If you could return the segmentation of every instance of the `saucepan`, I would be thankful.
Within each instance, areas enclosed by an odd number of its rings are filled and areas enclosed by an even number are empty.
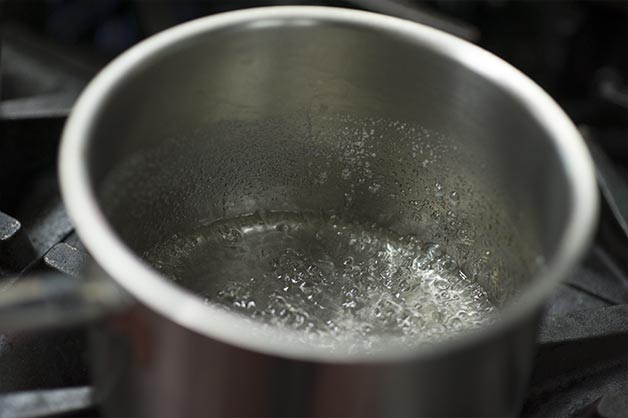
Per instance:
[[[125,52],[97,75],[78,100],[64,128],[59,165],[63,198],[79,236],[93,258],[81,280],[54,277],[20,281],[3,295],[1,327],[16,330],[90,320],[93,390],[105,413],[115,416],[390,415],[504,416],[517,413],[526,386],[543,302],[581,257],[592,236],[598,204],[593,165],[582,139],[569,118],[542,89],[506,62],[474,45],[434,29],[395,18],[355,10],[321,7],[268,7],[219,14],[186,23],[156,35]],[[364,350],[343,340],[344,333],[366,337],[373,329],[362,322],[356,335],[351,322],[325,321],[336,332],[323,342],[313,316],[283,297],[273,296],[284,308],[265,312],[259,302],[273,280],[283,280],[310,301],[320,286],[341,286],[325,308],[364,312],[404,325],[408,335],[381,338],[376,346]],[[343,275],[334,276],[330,266],[307,266],[308,274],[297,276],[304,248],[278,256],[250,256],[261,247],[279,252],[282,238],[296,243],[308,233],[316,237],[316,252],[354,245],[369,256],[343,259]],[[474,292],[469,301],[492,318],[459,331],[469,311],[445,319],[443,312],[462,301],[455,285]],[[249,274],[256,261],[290,271],[282,276],[253,275],[244,279],[268,281],[258,286],[226,283],[231,275]],[[399,294],[424,285],[437,290],[435,303],[422,299],[408,308],[395,302]],[[345,299],[359,292],[360,268],[381,274],[364,286],[387,295],[360,301]],[[444,322],[429,329],[443,338],[422,338],[428,322]],[[432,276],[452,273],[456,283],[444,284]],[[404,258],[409,247],[433,258]],[[217,249],[191,257],[199,244]],[[220,247],[210,233],[218,233],[230,245]],[[270,224],[274,229],[267,237],[260,232]],[[384,249],[371,255],[369,245]],[[345,288],[355,279],[357,291]]]

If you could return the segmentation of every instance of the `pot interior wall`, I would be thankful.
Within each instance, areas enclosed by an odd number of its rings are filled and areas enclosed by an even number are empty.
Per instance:
[[[90,174],[109,222],[128,246],[139,254],[165,238],[197,224],[260,210],[332,210],[351,219],[372,223],[444,245],[466,273],[480,281],[495,303],[503,304],[531,280],[537,256],[550,260],[558,244],[572,198],[560,159],[547,133],[533,119],[528,108],[497,84],[420,41],[400,33],[370,31],[356,24],[276,19],[254,25],[212,31],[151,57],[109,93],[95,126],[89,151]]]

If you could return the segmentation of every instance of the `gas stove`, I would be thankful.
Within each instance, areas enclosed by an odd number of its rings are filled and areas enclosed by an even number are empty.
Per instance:
[[[535,365],[520,416],[585,417],[628,417],[628,138],[627,43],[628,8],[624,2],[569,3],[565,2],[436,2],[387,1],[340,1],[315,3],[373,10],[429,24],[467,39],[505,58],[541,84],[563,107],[581,129],[597,166],[602,205],[598,233],[586,258],[549,299],[539,335]],[[56,173],[57,148],[64,121],[75,99],[92,76],[111,58],[140,39],[166,27],[197,16],[230,9],[250,6],[252,2],[149,2],[98,1],[90,9],[84,1],[48,2],[35,17],[28,14],[39,2],[4,2],[5,22],[2,41],[2,99],[0,113],[0,292],[7,290],[14,281],[34,273],[57,271],[77,278],[89,255],[76,235],[61,202]],[[91,397],[85,329],[79,328],[38,333],[0,335],[0,417],[73,416],[99,416],[99,409]]]

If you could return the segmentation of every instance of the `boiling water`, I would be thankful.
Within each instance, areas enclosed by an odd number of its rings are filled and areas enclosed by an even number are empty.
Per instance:
[[[347,222],[333,215],[306,213],[257,212],[252,215],[219,221],[173,237],[157,245],[144,255],[147,260],[172,280],[205,298],[205,303],[218,305],[271,325],[301,330],[311,341],[332,347],[339,342],[350,342],[355,349],[374,350],[378,345],[396,340],[404,345],[433,341],[449,337],[467,329],[483,326],[495,320],[496,309],[480,285],[466,277],[457,264],[438,244],[421,242],[412,236],[401,236],[374,226]]]

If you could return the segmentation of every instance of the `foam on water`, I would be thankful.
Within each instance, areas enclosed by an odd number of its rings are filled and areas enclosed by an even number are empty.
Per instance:
[[[421,242],[412,236],[402,236],[375,226],[345,221],[334,215],[309,213],[257,212],[251,215],[216,222],[170,238],[145,253],[144,257],[160,271],[177,283],[202,296],[208,304],[215,304],[270,325],[302,330],[303,337],[314,343],[332,347],[339,342],[349,343],[357,350],[372,350],[391,341],[412,345],[439,340],[493,322],[498,314],[483,288],[464,274],[453,259],[436,243]]]

